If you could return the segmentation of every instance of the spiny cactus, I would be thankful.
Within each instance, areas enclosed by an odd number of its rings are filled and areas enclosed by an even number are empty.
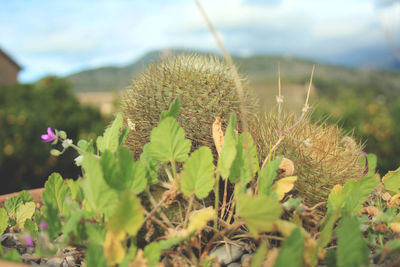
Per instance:
[[[201,145],[214,148],[211,130],[212,124],[217,116],[221,118],[223,125],[226,125],[231,113],[239,113],[239,101],[237,97],[231,67],[216,57],[196,55],[181,55],[164,59],[156,63],[151,63],[134,81],[122,97],[122,110],[124,117],[136,129],[128,136],[127,143],[137,158],[142,151],[143,145],[149,141],[150,132],[159,122],[161,112],[167,109],[174,99],[179,96],[181,105],[178,121],[184,129],[187,136],[192,142],[192,151]],[[244,102],[245,110],[252,110],[255,103],[247,93]]]
[[[278,141],[279,137],[283,135],[283,140],[277,147],[275,154],[282,155],[293,161],[298,179],[295,185],[295,188],[299,196],[303,198],[305,202],[309,207],[321,202],[326,201],[331,188],[337,184],[343,184],[347,179],[363,177],[363,166],[359,165],[359,160],[362,150],[362,145],[358,144],[351,136],[346,136],[342,129],[336,125],[328,125],[324,122],[312,123],[309,116],[305,116],[300,120],[295,114],[282,112],[279,116],[278,112],[272,111],[264,115],[255,116],[250,129],[257,146],[260,158],[263,159],[267,156],[271,147]]]

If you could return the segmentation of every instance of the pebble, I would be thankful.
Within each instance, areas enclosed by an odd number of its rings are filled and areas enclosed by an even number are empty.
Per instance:
[[[221,264],[227,265],[233,262],[234,262],[240,258],[244,252],[244,250],[240,247],[233,245],[229,244],[225,244],[227,245],[220,246],[213,249],[210,252],[213,256],[218,258],[218,262]]]
[[[72,256],[69,256],[65,257],[65,258],[62,264],[62,267],[71,267],[75,266],[75,258]]]
[[[252,254],[243,254],[241,258],[241,263],[243,263],[246,259],[247,258],[252,256]]]
[[[226,266],[229,267],[241,267],[241,264],[236,262],[232,262],[234,263],[230,263],[229,265]]]
[[[43,265],[46,267],[61,267],[64,260],[64,258],[60,257],[55,257],[50,259]]]

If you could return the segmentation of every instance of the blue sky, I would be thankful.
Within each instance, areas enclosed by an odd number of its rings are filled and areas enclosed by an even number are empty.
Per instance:
[[[24,82],[33,81],[47,74],[66,75],[83,69],[109,65],[119,65],[128,64],[150,50],[168,48],[182,48],[218,51],[215,41],[209,32],[193,1],[189,0],[95,0],[73,0],[67,1],[45,0],[18,0],[14,1],[0,0],[0,47],[11,54],[24,68],[20,75],[20,80]],[[243,55],[251,55],[257,53],[292,55],[310,58],[327,62],[368,67],[371,61],[395,60],[391,45],[400,49],[400,1],[392,0],[244,0],[201,0],[203,5],[222,37],[231,53]]]

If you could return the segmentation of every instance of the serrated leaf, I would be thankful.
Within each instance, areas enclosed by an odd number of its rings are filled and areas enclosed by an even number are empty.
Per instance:
[[[369,250],[360,230],[360,226],[356,217],[346,217],[342,218],[336,231],[338,240],[337,249],[337,264],[339,267],[356,266],[369,266]]]
[[[244,185],[248,184],[255,175],[259,170],[259,164],[256,147],[255,146],[252,137],[249,133],[244,133],[240,135],[239,140],[237,146],[237,153],[235,158],[232,164],[230,176],[229,178],[231,182],[235,183],[241,180]]]
[[[80,202],[83,201],[84,196],[83,193],[82,189],[80,185],[80,181],[82,180],[76,180],[69,179],[67,182],[67,184],[70,189],[72,199],[73,199]]]
[[[19,198],[23,201],[21,202],[25,203],[29,202],[34,201],[30,193],[25,190],[24,190],[20,192],[18,196],[19,196]]]
[[[56,173],[52,173],[49,177],[45,184],[45,189],[42,194],[42,197],[44,201],[52,202],[56,203],[57,207],[58,208],[61,215],[64,215],[66,208],[65,201],[66,197],[71,197],[71,193],[70,189],[66,183],[63,179],[60,174]]]
[[[15,213],[21,204],[23,204],[22,199],[18,196],[13,196],[6,200],[5,204],[4,205],[8,213],[8,215],[12,218],[16,217],[15,216]]]
[[[56,205],[56,203],[47,201],[48,200],[44,200],[44,204],[42,207],[42,209],[44,213],[44,219],[47,224],[47,228],[46,230],[50,238],[50,239],[54,239],[58,235],[61,230],[61,223],[59,215],[59,211]]]
[[[294,188],[294,184],[297,180],[297,176],[290,176],[292,177],[288,177],[282,178],[277,181],[272,185],[271,190],[272,193],[276,193],[278,197],[278,200],[282,200],[284,198],[285,194],[289,192]]]
[[[112,230],[114,233],[118,234],[122,232],[127,233],[132,236],[135,236],[142,225],[144,221],[144,212],[139,199],[133,194],[129,191],[124,191],[119,201],[117,206],[110,219],[108,225],[108,229]]]
[[[291,233],[289,237],[285,238],[283,245],[280,249],[278,256],[275,263],[274,267],[281,267],[292,266],[294,267],[299,266],[303,266],[303,248],[304,250],[303,237],[300,228],[295,228]]]
[[[113,153],[117,150],[119,143],[119,137],[120,131],[122,127],[123,121],[122,116],[119,112],[110,127],[107,128],[104,133],[103,136],[99,136],[96,141],[96,144],[99,151],[103,153],[105,150],[109,150]]]
[[[90,242],[87,250],[85,259],[85,263],[87,267],[106,267],[107,265],[106,259],[105,259],[103,250],[101,246],[102,245],[91,243]]]
[[[279,165],[282,160],[283,157],[281,156],[269,162],[268,163],[260,172],[258,183],[258,195],[270,195],[271,193],[271,188],[275,178],[276,178]]]
[[[122,241],[125,237],[124,233],[120,234],[116,234],[116,233],[110,230],[108,230],[106,235],[106,239],[104,245],[104,254],[107,261],[108,266],[114,266],[117,264],[121,263],[121,262],[124,258],[126,253],[124,248],[122,244]]]
[[[35,209],[35,203],[33,202],[28,202],[24,204],[21,204],[17,211],[16,210],[15,218],[16,216],[16,221],[18,228],[23,229],[24,229],[24,225],[26,220],[29,219],[31,219],[34,213]]]
[[[7,228],[8,226],[9,218],[5,209],[4,208],[0,208],[0,236],[2,235]]]
[[[109,150],[105,151],[102,156],[100,161],[103,173],[104,180],[106,181],[108,185],[114,189],[119,190],[131,189],[137,194],[141,193],[145,188],[147,184],[146,173],[145,168],[141,162],[134,162],[133,157],[131,153],[128,148],[122,147],[118,152],[116,160],[114,156]]]
[[[346,197],[343,208],[343,214],[352,216],[357,215],[361,208],[362,208],[362,204],[366,201],[368,197],[376,186],[379,184],[379,180],[375,176],[366,177],[362,178],[356,182],[355,180],[348,180],[343,188],[343,192]]]
[[[186,238],[180,237],[173,237],[165,240],[162,240],[157,242],[153,242],[148,245],[144,248],[144,252],[143,256],[148,259],[148,267],[153,267],[157,266],[160,260],[161,255],[161,251],[169,249],[173,246],[178,244],[184,240]]]
[[[217,215],[215,211],[212,207],[207,207],[209,208],[204,208],[200,210],[198,210],[192,213],[189,220],[189,224],[187,229],[188,233],[191,233],[196,232],[201,230],[206,226],[207,222],[214,219]]]
[[[184,162],[188,158],[188,154],[191,148],[191,141],[185,138],[185,134],[183,128],[181,128],[176,120],[172,117],[167,117],[159,123],[157,127],[153,129],[151,133],[149,146],[147,151],[151,157],[163,163],[175,161],[176,162]]]
[[[30,233],[35,236],[38,234],[38,228],[37,224],[30,219],[27,219],[24,224],[24,229],[25,231]]]
[[[221,176],[224,180],[229,177],[231,169],[232,164],[236,156],[237,152],[236,148],[238,140],[237,135],[234,130],[236,126],[236,115],[232,114],[227,128],[225,133],[224,140],[222,147],[221,152],[218,159],[218,168]]]
[[[118,195],[117,191],[113,189],[108,185],[104,179],[100,163],[96,160],[92,154],[85,154],[82,163],[85,173],[83,180],[81,182],[85,197],[89,204],[92,209],[97,212],[104,213],[108,217],[113,211],[118,201]]]
[[[71,233],[77,234],[78,230],[77,231],[78,224],[79,224],[82,217],[83,217],[83,213],[81,211],[77,211],[79,212],[72,213],[70,217],[67,219],[66,223],[62,226],[62,230],[61,230],[64,236],[68,241]]]
[[[173,103],[172,103],[167,111],[163,111],[161,114],[160,122],[161,121],[168,117],[172,117],[176,119],[178,117],[180,106],[180,102],[179,98],[176,98]]]
[[[327,208],[327,216],[329,216],[333,212],[338,209],[343,207],[344,202],[347,196],[343,192],[343,186],[339,184],[337,184],[332,188],[330,193],[328,197]]]
[[[236,207],[237,215],[239,216],[245,221],[246,225],[249,229],[252,234],[257,237],[259,232],[266,231],[270,230],[272,225],[280,216],[282,212],[282,208],[279,202],[275,199],[271,197],[262,195],[253,197],[243,194],[237,195],[237,209]]]
[[[86,230],[88,237],[88,239],[89,243],[94,244],[94,243],[102,246],[105,241],[105,239],[107,231],[106,227],[104,225],[96,224],[86,224]]]
[[[158,172],[160,167],[159,166],[158,162],[149,155],[148,150],[149,143],[148,143],[143,147],[143,151],[140,157],[140,160],[145,168],[146,174],[147,183],[150,185],[158,183]]]
[[[400,193],[400,168],[394,171],[389,171],[382,179],[382,181],[384,185],[385,190],[392,194],[392,195]]]
[[[210,191],[212,190],[215,182],[214,173],[213,157],[211,150],[207,147],[203,146],[191,154],[190,158],[185,162],[183,166],[183,170],[181,174],[181,190],[185,195],[190,196],[194,193],[198,199],[202,199],[208,196]]]

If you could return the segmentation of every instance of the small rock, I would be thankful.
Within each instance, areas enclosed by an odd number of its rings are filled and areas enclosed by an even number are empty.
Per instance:
[[[71,267],[75,266],[75,258],[72,256],[67,256],[62,263],[62,267]]]
[[[236,262],[232,262],[234,263],[230,263],[229,265],[226,266],[229,267],[241,267],[241,264]]]
[[[218,258],[218,262],[222,264],[227,265],[239,259],[240,258],[244,251],[241,247],[236,246],[229,244],[221,246],[220,246],[211,250],[210,252],[213,256]]]
[[[252,254],[243,254],[241,258],[241,263],[243,263],[248,257],[252,257]]]
[[[46,267],[62,267],[62,264],[64,260],[62,257],[55,257],[50,259],[43,265]]]

